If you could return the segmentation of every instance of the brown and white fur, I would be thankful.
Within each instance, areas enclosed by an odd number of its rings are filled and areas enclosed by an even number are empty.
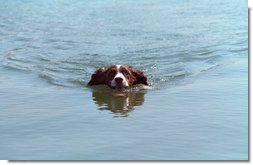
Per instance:
[[[112,88],[115,89],[119,89],[130,88],[136,85],[139,85],[148,86],[147,78],[142,71],[135,69],[134,70],[131,66],[125,65],[112,65],[104,69],[100,69],[96,70],[94,74],[92,74],[91,79],[88,84],[89,86],[98,85],[107,85]]]

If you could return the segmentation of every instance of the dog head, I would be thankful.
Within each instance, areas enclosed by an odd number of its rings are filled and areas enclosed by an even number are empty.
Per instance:
[[[131,87],[138,84],[148,85],[147,80],[147,78],[142,71],[134,69],[130,66],[126,65],[112,65],[104,69],[100,69],[96,70],[94,74],[91,76],[91,80],[89,81],[88,85],[103,85],[101,84],[107,85],[112,88],[119,89],[121,89]]]

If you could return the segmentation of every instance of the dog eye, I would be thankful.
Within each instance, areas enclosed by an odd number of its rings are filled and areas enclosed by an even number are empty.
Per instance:
[[[109,77],[112,78],[116,75],[116,71],[112,70],[114,71],[112,71],[109,73]]]
[[[129,75],[129,72],[125,70],[124,70],[121,72],[125,75]]]

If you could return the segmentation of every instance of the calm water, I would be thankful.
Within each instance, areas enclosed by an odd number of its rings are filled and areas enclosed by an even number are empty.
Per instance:
[[[62,0],[56,1],[42,0],[34,1],[24,0],[8,1],[0,0],[0,102],[0,159],[25,160],[180,160],[248,160],[248,18],[247,1],[237,0],[214,1],[204,0],[200,2],[194,1],[138,0],[118,1],[100,0],[92,1]],[[128,64],[145,71],[153,88],[146,91],[131,91],[120,93],[105,88],[93,89],[87,88],[86,85],[95,69],[111,64]]]

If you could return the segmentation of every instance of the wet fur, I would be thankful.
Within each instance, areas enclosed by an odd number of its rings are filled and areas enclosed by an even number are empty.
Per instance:
[[[92,75],[90,80],[88,84],[89,86],[98,85],[107,85],[112,88],[111,83],[112,80],[109,75],[110,73],[110,69],[111,71],[114,66],[115,68],[115,65],[112,65],[105,68],[101,68],[96,70]],[[136,85],[143,85],[148,86],[147,78],[144,74],[144,72],[140,70],[134,69],[131,66],[127,65],[121,65],[123,66],[128,70],[129,74],[125,76],[128,82],[130,88]]]

